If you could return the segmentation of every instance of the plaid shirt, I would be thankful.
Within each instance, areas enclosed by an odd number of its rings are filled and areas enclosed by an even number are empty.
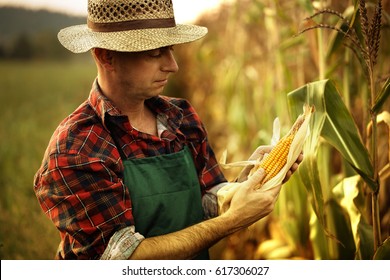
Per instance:
[[[156,113],[158,120],[168,129],[159,137],[145,134],[132,127],[126,116],[121,115],[118,109],[102,94],[96,80],[88,99],[58,126],[50,141],[41,166],[34,178],[34,189],[42,209],[60,231],[61,241],[56,259],[97,259],[102,255],[112,235],[123,228],[134,225],[131,200],[128,189],[123,182],[124,166],[116,144],[121,147],[126,157],[130,159],[154,156],[181,151],[184,145],[189,145],[195,164],[202,193],[203,194],[214,186],[226,181],[218,165],[213,152],[207,141],[207,133],[193,107],[186,100],[161,96],[149,99],[146,103],[152,111]],[[107,127],[110,122],[110,132]]]

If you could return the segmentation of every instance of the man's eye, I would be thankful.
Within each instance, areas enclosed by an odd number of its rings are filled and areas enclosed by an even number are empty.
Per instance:
[[[166,46],[168,47],[163,47],[161,48],[148,51],[148,55],[151,57],[155,58],[159,58],[164,54],[165,54],[169,52],[173,52],[174,50],[173,46]]]
[[[149,56],[157,58],[161,56],[162,53],[160,49],[155,49],[157,50],[153,50],[149,51]]]

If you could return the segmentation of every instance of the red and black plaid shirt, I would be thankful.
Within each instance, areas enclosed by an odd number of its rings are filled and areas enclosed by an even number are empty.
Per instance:
[[[96,80],[88,99],[58,126],[50,141],[41,166],[34,178],[34,190],[43,210],[60,231],[61,241],[57,257],[61,259],[95,259],[101,256],[110,238],[116,231],[133,224],[132,207],[128,190],[123,181],[123,162],[113,138],[114,137],[127,158],[142,158],[180,151],[185,144],[190,147],[197,171],[202,193],[216,185],[226,181],[218,165],[213,152],[207,141],[207,133],[193,107],[186,100],[161,96],[149,99],[146,103],[168,129],[159,137],[149,135],[138,131],[131,126],[126,116],[122,116],[118,110],[100,91]],[[111,124],[109,132],[107,123]]]

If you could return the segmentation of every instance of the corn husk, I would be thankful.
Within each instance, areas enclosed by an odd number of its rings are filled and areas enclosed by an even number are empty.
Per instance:
[[[290,130],[287,134],[288,135],[296,131],[296,132],[287,156],[287,161],[283,168],[272,178],[265,183],[261,182],[254,188],[258,189],[267,190],[280,185],[283,181],[292,165],[294,164],[301,153],[306,139],[309,133],[309,125],[312,113],[314,112],[314,106],[305,105],[303,108],[303,113],[298,117]],[[226,185],[219,190],[217,194],[218,198],[218,204],[220,213],[224,213],[229,208],[232,197],[239,187],[240,183],[233,182]],[[256,170],[261,161],[267,156],[265,156],[261,159],[253,161],[242,161],[230,163],[226,163],[226,154],[224,154],[220,165],[225,168],[240,167],[244,167],[248,165],[254,165],[252,170]],[[273,136],[271,142],[272,146],[278,142],[280,133],[280,125],[278,119],[274,119]],[[247,176],[250,177],[253,172],[252,172]]]

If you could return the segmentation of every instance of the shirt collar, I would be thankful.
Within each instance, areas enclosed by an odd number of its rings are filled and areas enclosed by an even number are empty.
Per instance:
[[[146,100],[146,104],[152,111],[156,113],[157,117],[162,124],[167,127],[171,129],[171,131],[176,131],[180,126],[183,120],[183,110],[179,107],[173,103],[173,98],[165,96],[157,96]]]
[[[113,116],[120,116],[121,114],[118,108],[116,108],[113,104],[102,92],[98,83],[97,78],[96,78],[92,86],[88,100],[89,103],[97,115],[102,121],[102,122],[105,127],[105,118],[106,114]]]

